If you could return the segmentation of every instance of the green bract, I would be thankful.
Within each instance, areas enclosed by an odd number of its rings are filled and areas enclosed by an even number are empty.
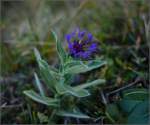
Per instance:
[[[106,62],[101,59],[97,59],[88,61],[85,61],[75,60],[69,57],[63,48],[61,44],[62,43],[58,41],[57,36],[55,32],[52,32],[55,38],[57,51],[60,59],[61,64],[60,65],[60,69],[57,69],[48,65],[48,63],[41,58],[40,54],[37,49],[34,49],[34,53],[37,61],[38,62],[39,70],[41,78],[47,86],[51,92],[53,96],[51,97],[47,97],[46,92],[45,92],[43,87],[37,74],[35,73],[34,75],[36,84],[40,94],[38,94],[33,90],[27,90],[23,93],[33,100],[39,103],[45,104],[45,105],[49,106],[55,111],[53,115],[66,116],[74,117],[79,118],[90,118],[90,116],[88,116],[80,111],[75,104],[76,103],[70,103],[72,97],[74,98],[72,99],[86,97],[90,95],[90,91],[86,89],[92,86],[98,85],[102,85],[106,82],[105,81],[104,79],[97,79],[93,81],[74,86],[71,86],[70,79],[73,75],[81,73],[84,73],[100,67],[106,64]],[[64,102],[68,104],[69,105],[63,106],[63,105]],[[64,99],[65,96],[65,101]]]

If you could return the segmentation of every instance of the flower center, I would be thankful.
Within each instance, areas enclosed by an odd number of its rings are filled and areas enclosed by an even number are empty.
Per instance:
[[[73,47],[77,53],[83,51],[83,49],[82,45],[77,42],[75,43],[74,43]]]

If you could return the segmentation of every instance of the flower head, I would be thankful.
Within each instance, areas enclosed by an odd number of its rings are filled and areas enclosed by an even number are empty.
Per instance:
[[[98,44],[95,42],[92,34],[86,31],[81,31],[78,29],[77,29],[71,33],[66,35],[66,38],[68,45],[69,52],[72,57],[80,59],[88,59],[94,56],[98,49]]]

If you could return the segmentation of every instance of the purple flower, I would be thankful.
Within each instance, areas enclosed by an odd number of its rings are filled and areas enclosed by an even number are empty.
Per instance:
[[[71,33],[66,35],[66,39],[68,44],[69,53],[73,58],[82,59],[89,59],[94,56],[98,49],[98,44],[94,41],[93,36],[92,34],[86,31],[81,31],[78,29],[77,29]]]

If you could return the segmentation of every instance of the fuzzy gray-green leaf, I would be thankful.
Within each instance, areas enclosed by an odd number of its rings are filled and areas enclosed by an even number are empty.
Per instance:
[[[97,60],[93,60],[86,63],[81,62],[83,61],[78,61],[74,62],[76,61],[71,62],[66,65],[67,69],[66,67],[65,72],[67,74],[75,74],[82,73],[93,70],[94,69],[98,68],[106,64],[106,61]]]
[[[99,85],[101,84],[102,86],[105,82],[105,80],[103,79],[99,79],[95,80],[91,82],[84,83],[75,87],[74,86],[75,90],[79,90],[87,88],[92,86]]]
[[[45,96],[43,88],[41,83],[36,73],[34,73],[34,77],[35,77],[36,84],[40,92],[41,96]]]
[[[31,90],[25,90],[27,91],[22,92],[33,100],[40,103],[50,106],[52,106],[57,107],[58,105],[59,100],[47,97],[43,97],[36,93],[35,91]]]
[[[39,62],[40,72],[42,77],[45,82],[45,84],[47,84],[49,88],[53,91],[54,89],[54,85],[55,85],[57,81],[56,80],[56,75],[57,77],[56,73],[55,76],[52,71],[49,67],[49,66],[44,60],[40,60]]]
[[[41,58],[39,51],[35,48],[34,49],[34,53],[37,61],[42,59]]]
[[[59,57],[61,61],[61,63],[64,63],[66,58],[66,53],[60,41],[58,40],[57,35],[54,31],[51,31],[54,37],[56,42],[56,46]]]
[[[61,94],[70,94],[74,96],[79,97],[79,98],[88,96],[91,94],[88,92],[89,91],[84,89],[76,90],[75,88],[65,84],[59,83],[58,82],[55,86],[58,93]]]

